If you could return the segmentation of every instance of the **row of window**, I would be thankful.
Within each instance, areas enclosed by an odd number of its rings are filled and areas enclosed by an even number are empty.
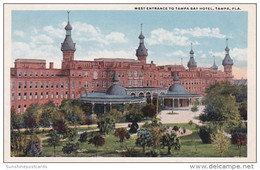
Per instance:
[[[64,88],[64,85],[66,89],[70,88],[69,87],[69,82],[67,82],[64,84],[64,82],[55,82],[57,83],[51,82],[27,82],[21,83],[23,82],[18,82],[18,89],[25,89],[29,88],[30,89],[34,88],[36,89],[40,88],[42,89],[46,88],[47,89],[56,87],[57,88]],[[84,85],[80,80],[77,85],[78,85],[79,89],[80,88],[84,86],[86,89],[88,86],[88,81],[85,81]],[[96,83],[94,82],[91,83],[91,87],[94,88],[96,85],[96,87],[100,87],[100,83],[98,80]],[[107,82],[108,81],[104,80],[102,82],[102,87],[106,88],[107,86]],[[71,88],[75,88],[76,84],[73,80],[71,83]],[[11,87],[13,91],[15,88],[15,82],[12,82],[12,83]],[[108,84],[110,85],[113,83],[111,82]]]
[[[18,75],[20,78],[23,74],[24,77],[31,76],[29,77],[35,76],[36,77],[41,76],[42,78],[45,74],[48,78],[49,76],[53,77],[54,76],[54,72],[48,73],[50,72],[39,72],[41,73],[37,72],[33,72],[35,73],[31,72],[30,73],[24,72],[22,75],[22,72],[19,72]]]
[[[30,93],[24,92],[22,97],[22,93],[18,93],[17,95],[17,99],[20,100],[27,100],[28,97],[29,100],[33,100],[33,99],[37,100],[39,96],[39,99],[54,99],[54,97],[57,99],[62,98],[60,99],[67,98],[68,98],[68,94],[67,90],[64,94],[64,92],[61,92],[59,95],[59,92],[53,93],[55,92],[44,92],[46,93],[42,92],[38,93],[39,92],[32,93],[31,91]],[[12,101],[15,100],[15,93],[12,93],[11,98]],[[75,92],[73,91],[71,95],[71,98],[74,98],[75,96]]]

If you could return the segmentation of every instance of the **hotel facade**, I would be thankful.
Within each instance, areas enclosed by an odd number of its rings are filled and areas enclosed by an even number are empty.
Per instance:
[[[168,65],[158,66],[152,61],[147,64],[148,51],[145,46],[144,40],[145,38],[141,30],[139,37],[139,45],[136,51],[136,55],[137,59],[111,58],[98,58],[93,61],[74,60],[74,55],[76,51],[76,43],[73,42],[71,33],[72,27],[69,21],[65,28],[66,34],[64,41],[61,45],[61,50],[63,54],[61,68],[57,69],[53,67],[54,63],[50,61],[48,69],[46,60],[32,59],[16,59],[13,68],[11,68],[11,99],[11,106],[19,113],[23,114],[30,104],[43,104],[49,101],[53,101],[56,105],[60,105],[63,99],[76,99],[87,93],[102,91],[106,91],[112,84],[112,80],[116,72],[118,75],[120,85],[126,88],[127,94],[138,97],[147,97],[148,100],[151,100],[167,93],[168,89],[173,83],[174,76],[178,74],[179,82],[190,94],[198,94],[203,95],[208,87],[217,82],[227,81],[233,84],[233,77],[232,72],[233,60],[230,58],[228,45],[226,45],[225,52],[225,56],[222,62],[225,71],[220,71],[214,61],[212,67],[206,68],[198,67],[194,57],[194,52],[191,45],[190,58],[186,67],[183,65]]]

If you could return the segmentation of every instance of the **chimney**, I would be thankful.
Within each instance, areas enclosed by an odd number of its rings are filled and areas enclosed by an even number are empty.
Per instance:
[[[53,69],[53,62],[49,62],[49,69]]]
[[[154,64],[153,60],[152,62],[151,60],[151,64]]]

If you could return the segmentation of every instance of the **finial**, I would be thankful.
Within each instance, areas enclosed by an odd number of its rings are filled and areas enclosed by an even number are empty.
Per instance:
[[[193,45],[191,41],[191,51],[192,49],[192,45]]]
[[[183,58],[181,58],[181,65],[183,65]]]
[[[67,11],[68,15],[68,24],[69,22],[69,15],[70,11]]]
[[[142,32],[142,26],[143,24],[141,22],[141,34]]]
[[[215,62],[215,56],[213,56],[214,60],[214,64]]]

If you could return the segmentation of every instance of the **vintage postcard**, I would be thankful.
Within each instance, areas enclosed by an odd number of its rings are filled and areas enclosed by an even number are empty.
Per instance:
[[[10,162],[256,162],[256,4],[4,4],[4,162]]]

